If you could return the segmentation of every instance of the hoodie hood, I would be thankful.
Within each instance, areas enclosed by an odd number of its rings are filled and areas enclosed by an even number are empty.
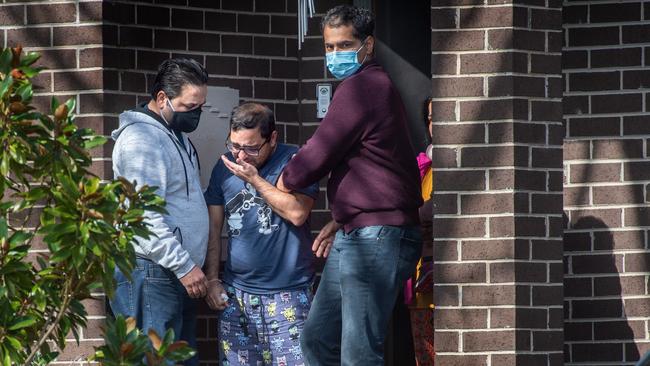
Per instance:
[[[124,130],[128,126],[138,123],[144,123],[155,127],[163,131],[169,135],[173,136],[173,132],[167,127],[163,119],[159,116],[145,107],[146,103],[135,109],[123,112],[119,117],[119,127],[111,132],[111,136],[115,141]]]

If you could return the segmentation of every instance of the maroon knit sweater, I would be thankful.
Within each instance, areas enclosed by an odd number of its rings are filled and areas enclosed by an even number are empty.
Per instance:
[[[415,225],[419,224],[418,209],[422,204],[419,173],[413,148],[410,142],[404,108],[400,97],[387,74],[377,62],[369,61],[356,73],[342,82],[336,89],[327,114],[313,135],[284,169],[283,180],[286,187],[292,190],[302,189],[331,173],[328,183],[328,197],[333,217],[336,222],[343,224],[346,233],[357,227],[377,225]]]

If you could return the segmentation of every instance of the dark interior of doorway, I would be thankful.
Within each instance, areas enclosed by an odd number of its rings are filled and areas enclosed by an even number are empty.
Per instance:
[[[376,18],[377,58],[389,74],[400,93],[406,109],[412,142],[416,151],[423,151],[428,143],[425,125],[425,118],[423,105],[425,101],[431,94],[431,20],[430,3],[426,1],[373,0],[373,10]]]
[[[411,1],[373,0],[372,6],[376,19],[377,57],[379,61],[389,74],[402,98],[407,114],[411,139],[416,152],[423,151],[429,142],[425,125],[424,102],[431,94],[431,28],[430,5],[429,1]],[[415,366],[415,361],[408,308],[403,304],[403,297],[399,296],[395,307],[385,345],[385,365],[406,366]]]

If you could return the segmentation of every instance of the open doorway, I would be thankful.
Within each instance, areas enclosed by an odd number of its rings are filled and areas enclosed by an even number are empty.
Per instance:
[[[431,94],[431,30],[430,3],[423,1],[398,2],[389,0],[355,0],[354,5],[371,9],[375,15],[376,24],[375,28],[377,59],[387,72],[401,95],[406,111],[412,144],[416,152],[424,152],[429,142],[424,104]],[[385,345],[385,365],[416,366],[410,309],[404,302],[404,296],[398,296]]]
[[[379,61],[391,77],[401,96],[406,109],[412,142],[416,151],[423,151],[428,143],[424,124],[425,118],[423,105],[425,101],[431,94],[431,34],[430,3],[423,1],[415,1],[399,2],[388,0],[373,0],[373,9],[376,19],[377,57]]]

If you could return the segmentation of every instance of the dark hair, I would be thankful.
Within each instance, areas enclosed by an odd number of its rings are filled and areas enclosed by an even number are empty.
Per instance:
[[[179,95],[183,87],[188,84],[199,86],[207,85],[208,79],[208,75],[204,67],[195,60],[187,58],[177,58],[163,61],[160,65],[152,89],[151,94],[152,98],[156,98],[159,91],[163,91],[171,99]]]
[[[424,102],[423,104],[423,108],[424,124],[426,128],[428,128],[429,122],[428,118],[429,112],[429,104],[431,104],[433,100],[433,97],[427,97]]]
[[[261,136],[266,139],[270,137],[272,132],[275,131],[275,118],[273,112],[267,107],[258,103],[247,102],[233,109],[231,117],[230,126],[230,131],[238,131],[244,129],[254,129],[258,127],[260,128]]]
[[[372,14],[369,10],[349,5],[339,5],[329,10],[323,18],[321,24],[321,32],[327,26],[334,28],[342,26],[352,25],[354,29],[354,37],[362,41],[366,39],[369,36],[374,35],[375,20]]]

